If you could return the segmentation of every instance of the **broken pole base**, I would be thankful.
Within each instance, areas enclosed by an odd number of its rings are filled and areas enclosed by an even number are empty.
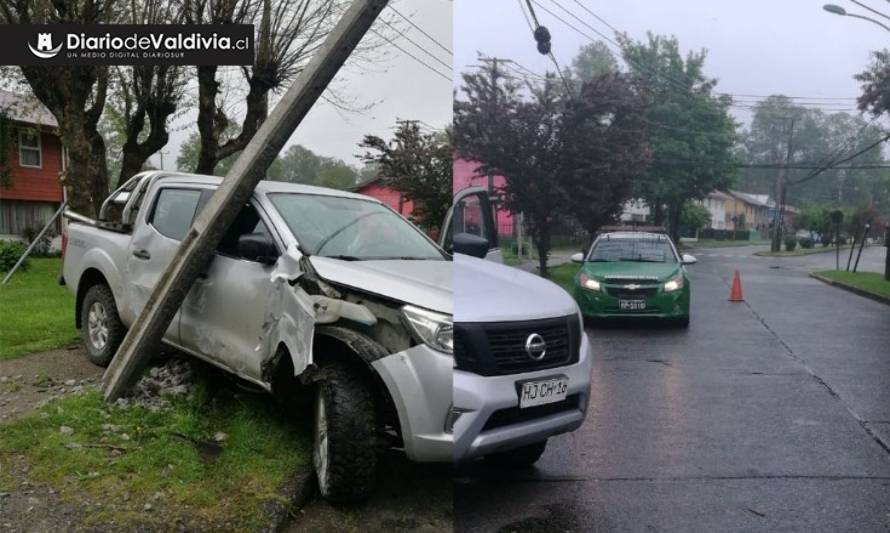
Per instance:
[[[209,261],[218,243],[279,152],[387,4],[388,0],[354,0],[310,62],[273,110],[238,158],[183,240],[178,251],[160,278],[149,299],[128,333],[104,375],[104,397],[107,402],[115,401],[137,379],[182,303],[203,266]]]

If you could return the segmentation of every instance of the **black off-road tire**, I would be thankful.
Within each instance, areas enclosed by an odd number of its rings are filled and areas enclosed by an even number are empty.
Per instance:
[[[486,462],[497,467],[527,467],[532,465],[540,459],[546,448],[547,440],[524,446],[510,450],[489,455],[485,457]]]
[[[96,284],[88,289],[82,301],[80,312],[81,316],[81,334],[85,347],[88,359],[97,366],[107,367],[113,358],[126,333],[126,329],[120,319],[113,295],[109,287],[104,284]],[[99,304],[105,311],[105,322],[107,333],[105,343],[98,347],[91,338],[90,331],[90,311],[94,304]]]
[[[353,503],[362,501],[367,498],[375,484],[377,457],[375,406],[369,385],[362,375],[343,363],[335,362],[323,366],[324,378],[318,382],[315,410],[314,431],[313,462],[321,495],[331,502],[340,503]],[[319,419],[325,417],[326,438],[326,453],[324,458],[320,452],[323,427]]]
[[[677,319],[676,324],[679,328],[684,329],[685,329],[689,328],[690,322],[690,317],[688,314],[687,316]]]

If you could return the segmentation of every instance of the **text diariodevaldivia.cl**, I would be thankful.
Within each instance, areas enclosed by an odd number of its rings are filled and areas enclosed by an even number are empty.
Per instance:
[[[133,51],[144,50],[245,50],[249,48],[249,36],[236,39],[228,36],[220,36],[216,33],[206,36],[199,33],[183,34],[179,33],[171,35],[160,34],[140,35],[135,34],[124,37],[107,34],[100,36],[88,36],[84,33],[79,34],[69,33],[66,37],[66,48],[70,50],[129,50]]]

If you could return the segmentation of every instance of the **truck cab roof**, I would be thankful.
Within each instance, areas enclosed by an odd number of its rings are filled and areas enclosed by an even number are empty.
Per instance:
[[[261,180],[255,190],[262,193],[292,193],[324,195],[368,200],[380,203],[376,198],[346,191],[304,184],[267,180]],[[135,176],[139,178],[151,181],[162,180],[166,182],[189,184],[197,184],[218,186],[224,181],[221,177],[178,172],[160,171],[151,171]]]

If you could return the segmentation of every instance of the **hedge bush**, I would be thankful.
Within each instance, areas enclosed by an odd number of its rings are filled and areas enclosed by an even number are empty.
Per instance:
[[[784,240],[786,251],[792,252],[796,249],[798,242],[797,238],[794,236],[787,236]]]
[[[51,252],[51,245],[54,234],[52,231],[49,231],[43,235],[35,246],[30,255],[34,257],[47,257],[53,255]],[[42,228],[28,227],[22,231],[22,236],[29,245],[35,240]]]
[[[802,248],[806,249],[810,249],[814,248],[815,243],[814,240],[808,237],[807,237],[800,239],[799,243]]]
[[[26,247],[23,243],[16,241],[0,241],[0,272],[8,272],[15,264],[24,252]],[[18,269],[23,271],[29,269],[30,263],[27,258]]]

